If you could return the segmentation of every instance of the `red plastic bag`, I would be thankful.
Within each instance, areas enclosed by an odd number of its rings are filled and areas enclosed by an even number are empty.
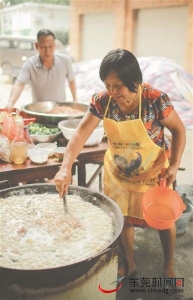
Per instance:
[[[3,120],[2,128],[1,130],[1,134],[7,137],[9,139],[10,143],[14,138],[16,134],[16,127],[13,115],[9,114],[5,114]]]

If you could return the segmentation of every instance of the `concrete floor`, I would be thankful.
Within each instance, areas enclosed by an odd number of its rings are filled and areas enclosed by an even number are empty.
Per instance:
[[[179,281],[180,285],[183,279],[184,281],[184,287],[179,286],[179,289],[183,289],[183,293],[174,293],[173,295],[169,296],[163,293],[163,290],[160,292],[154,290],[159,288],[159,279],[162,275],[162,267],[163,259],[162,250],[159,238],[158,232],[150,228],[146,229],[142,229],[136,228],[135,243],[134,242],[135,256],[138,271],[135,282],[129,281],[126,287],[122,287],[117,293],[117,300],[129,300],[136,299],[147,300],[154,299],[152,300],[167,299],[175,299],[180,294],[184,300],[188,300],[193,299],[193,226],[193,222],[190,222],[187,227],[184,235],[176,239],[175,256],[174,254],[176,276],[180,279]],[[177,185],[185,185],[183,184],[193,185],[193,130],[187,128],[187,144],[182,159],[180,167],[185,168],[185,171],[179,171],[177,177]],[[3,77],[1,80],[0,97],[0,107],[4,107],[7,102],[12,85]],[[27,85],[17,104],[18,108],[30,101],[30,90]],[[93,190],[98,190],[98,182],[96,180],[91,187]],[[139,288],[144,288],[146,292],[137,292],[137,283]],[[147,284],[151,284],[149,288],[155,288],[149,292],[147,289]],[[89,175],[89,170],[97,166],[88,166],[88,177]],[[132,285],[134,292],[132,292],[131,287],[132,282]]]
[[[180,285],[176,287],[173,294],[169,295],[165,294],[163,286],[160,288],[160,279],[162,276],[162,272],[163,256],[159,236],[157,231],[153,229],[136,229],[136,234],[134,246],[136,263],[138,272],[134,280],[130,279],[126,287],[123,287],[117,294],[117,300],[141,299],[145,300],[178,299],[182,299],[186,300],[193,299],[193,249],[193,222],[190,222],[184,235],[176,239],[176,245],[174,258],[176,277],[183,281],[184,281],[184,286]],[[141,288],[142,292],[137,292]],[[182,298],[176,298],[180,296]],[[162,278],[162,283],[164,283]]]
[[[176,275],[180,280],[184,281],[184,287],[180,286],[173,291],[174,293],[170,295],[165,294],[162,288],[159,285],[162,274],[163,255],[160,241],[158,231],[151,228],[142,229],[140,228],[135,228],[135,237],[134,241],[135,257],[138,272],[134,280],[129,280],[126,287],[122,287],[117,293],[117,300],[159,300],[176,299],[193,300],[193,222],[189,222],[185,232],[183,235],[176,238],[176,242],[174,258],[175,270]],[[193,130],[190,129],[186,131],[187,137],[187,141],[184,153],[181,162],[180,167],[186,169],[183,171],[178,170],[177,179],[177,185],[193,185]],[[98,184],[96,181],[91,188],[96,189],[98,188]],[[137,292],[140,288],[146,289],[145,291]],[[149,284],[151,291],[148,291],[147,284]],[[156,292],[157,288],[162,290]]]
[[[175,271],[177,278],[184,282],[184,286],[183,287],[179,285],[173,292],[173,294],[168,295],[164,293],[163,287],[159,286],[162,275],[163,254],[158,232],[158,231],[151,228],[142,229],[138,228],[135,229],[135,238],[134,242],[135,256],[138,271],[135,279],[127,281],[127,286],[121,288],[117,293],[117,300],[161,300],[174,299],[193,300],[193,222],[189,222],[186,231],[183,235],[176,238],[175,254],[174,257]],[[193,185],[193,130],[188,128],[186,132],[187,136],[187,141],[184,153],[181,161],[180,168],[185,169],[184,171],[179,170],[177,176],[177,186],[182,185]],[[97,190],[98,188],[98,181],[96,180],[90,188]],[[140,288],[146,291],[137,292]],[[90,165],[87,171],[89,176]],[[147,284],[149,284],[150,293]],[[164,280],[162,277],[162,284]],[[92,166],[93,169],[96,166]]]

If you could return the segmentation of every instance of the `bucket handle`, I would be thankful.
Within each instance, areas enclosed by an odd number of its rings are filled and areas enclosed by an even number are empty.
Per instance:
[[[161,171],[160,175],[161,177],[162,179],[159,181],[160,187],[166,187],[166,179],[164,178],[162,178],[165,174],[166,170],[166,168],[162,168]],[[183,201],[182,199],[181,206],[181,208],[183,212],[186,208],[186,206],[184,202]],[[193,207],[192,204],[191,206]]]
[[[191,207],[193,210],[193,205],[191,201],[187,198],[187,201],[188,203]]]
[[[161,180],[160,178],[159,183],[160,187],[166,187],[166,179],[164,178],[162,178],[165,174],[166,170],[166,168],[162,168],[161,171],[160,176],[161,176]]]
[[[187,198],[186,199],[186,200],[193,210],[193,205],[191,200]],[[185,196],[186,197],[187,196],[186,193],[181,194],[181,193],[178,194],[182,197]]]
[[[188,201],[188,203],[192,208],[193,210],[193,206],[191,202],[191,201]]]

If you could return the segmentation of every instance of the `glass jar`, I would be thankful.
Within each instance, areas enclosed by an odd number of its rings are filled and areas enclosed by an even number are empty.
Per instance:
[[[17,120],[15,120],[16,126],[16,135],[14,139],[12,141],[10,145],[10,160],[17,164],[21,164],[21,163],[25,162],[28,156],[28,146],[27,142],[24,137],[24,127],[22,118]]]
[[[27,143],[28,147],[28,157],[29,155],[29,151],[30,149],[34,149],[36,147],[29,133],[29,129],[27,125],[24,125],[24,137]]]

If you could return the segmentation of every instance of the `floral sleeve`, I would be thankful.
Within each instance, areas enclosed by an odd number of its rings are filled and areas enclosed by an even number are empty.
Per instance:
[[[174,108],[169,98],[166,93],[161,93],[161,95],[159,99],[158,105],[159,113],[159,120],[162,120],[168,117],[173,110]]]
[[[103,119],[106,108],[108,102],[108,98],[107,93],[103,92],[99,93],[96,93],[92,96],[89,109],[89,112],[97,117],[101,119]]]

